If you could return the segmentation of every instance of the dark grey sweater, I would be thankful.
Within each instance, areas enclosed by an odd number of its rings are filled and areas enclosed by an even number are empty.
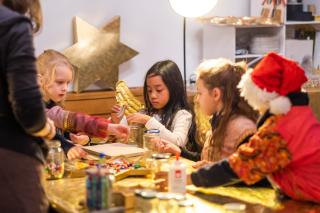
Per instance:
[[[24,16],[12,11],[4,6],[0,5],[0,148],[4,148],[31,156],[43,161],[44,157],[43,152],[45,149],[42,139],[36,138],[30,135],[45,127],[46,118],[42,98],[38,87],[33,42],[32,28],[29,19]]]

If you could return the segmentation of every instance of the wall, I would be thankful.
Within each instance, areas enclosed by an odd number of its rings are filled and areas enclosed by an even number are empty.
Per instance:
[[[44,16],[44,27],[41,33],[36,36],[35,41],[36,51],[37,55],[46,49],[52,48],[60,51],[72,45],[73,41],[72,18],[78,16],[94,26],[99,27],[104,24],[114,16],[121,15],[121,41],[139,52],[138,56],[120,66],[120,70],[119,79],[123,79],[131,86],[142,86],[145,74],[149,67],[157,61],[165,59],[171,59],[177,62],[182,72],[183,66],[183,54],[182,27],[183,19],[172,10],[168,0],[67,0],[41,0]],[[195,20],[187,19],[187,76],[193,73],[198,64],[203,60],[202,55],[202,31],[201,24]],[[215,8],[207,15],[228,16],[226,15],[244,16],[249,14],[249,0],[220,0]]]

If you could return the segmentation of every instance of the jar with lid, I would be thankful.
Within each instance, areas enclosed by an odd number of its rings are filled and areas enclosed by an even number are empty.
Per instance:
[[[47,142],[47,143],[49,147],[48,155],[45,169],[47,174],[47,178],[50,179],[59,179],[63,177],[64,173],[64,152],[61,147],[61,143],[60,142],[56,140],[54,140]]]
[[[148,129],[150,130],[145,130],[143,140],[143,148],[150,151],[156,151],[156,144],[155,144],[157,140],[160,140],[160,130],[156,129]]]
[[[128,144],[135,145],[140,148],[143,148],[143,126],[137,123],[132,123],[128,126],[130,127],[130,132],[129,137]]]
[[[157,211],[156,207],[157,205],[157,200],[156,198],[157,192],[152,190],[142,190],[141,192],[141,196],[140,211],[143,213],[156,213]]]
[[[172,201],[174,198],[174,194],[165,192],[161,192],[157,194],[158,202],[158,207],[157,205],[158,211],[160,213],[166,213],[173,212],[172,205]]]

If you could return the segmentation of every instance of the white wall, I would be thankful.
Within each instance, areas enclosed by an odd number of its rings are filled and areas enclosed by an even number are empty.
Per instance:
[[[316,5],[316,14],[319,15],[320,15],[320,1],[318,0],[303,0],[304,8],[305,11],[307,11],[307,5],[312,4]]]
[[[52,48],[60,51],[72,45],[73,41],[72,18],[78,16],[96,27],[100,27],[114,16],[121,15],[121,41],[139,52],[138,56],[120,66],[120,70],[119,79],[123,79],[131,86],[142,86],[145,73],[152,64],[160,60],[166,59],[170,59],[176,62],[182,71],[183,68],[182,17],[174,13],[169,4],[169,0],[62,0],[41,0],[44,16],[44,27],[41,33],[36,36],[35,41],[36,51],[37,55],[46,49]],[[201,25],[196,20],[187,20],[187,78],[195,69],[202,60],[202,30]],[[241,16],[249,15],[249,0],[219,0],[215,9],[207,15],[226,16],[228,15]]]

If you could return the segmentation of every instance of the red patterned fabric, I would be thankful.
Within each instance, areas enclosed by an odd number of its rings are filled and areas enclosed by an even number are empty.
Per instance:
[[[252,185],[263,177],[268,175],[280,188],[286,194],[294,199],[312,201],[320,203],[320,124],[315,117],[310,107],[306,106],[294,106],[287,115],[270,117],[258,131],[250,140],[249,143],[241,146],[238,151],[229,158],[229,164],[236,174],[245,182]]]
[[[253,184],[257,182],[263,178],[267,175],[272,173],[278,171],[288,165],[290,161],[290,154],[287,148],[287,144],[279,134],[275,131],[276,123],[280,118],[279,116],[273,116],[268,119],[263,126],[259,128],[258,132],[250,139],[249,143],[244,145],[240,146],[236,153],[230,156],[229,161],[230,166],[235,172],[245,183],[249,184]]]
[[[93,116],[88,115],[83,113],[78,113],[67,111],[62,108],[59,106],[55,106],[49,109],[46,109],[46,113],[49,118],[54,121],[54,123],[56,127],[66,131],[77,132],[83,132],[89,135],[90,136],[104,138],[107,136],[107,131],[108,125],[110,122],[109,120],[101,117]]]
[[[108,125],[110,121],[104,118],[95,116],[91,116],[81,113],[77,113],[69,112],[68,120],[70,119],[73,123],[73,127],[75,132],[84,132],[89,135],[92,136],[103,138],[107,137],[107,133]]]

